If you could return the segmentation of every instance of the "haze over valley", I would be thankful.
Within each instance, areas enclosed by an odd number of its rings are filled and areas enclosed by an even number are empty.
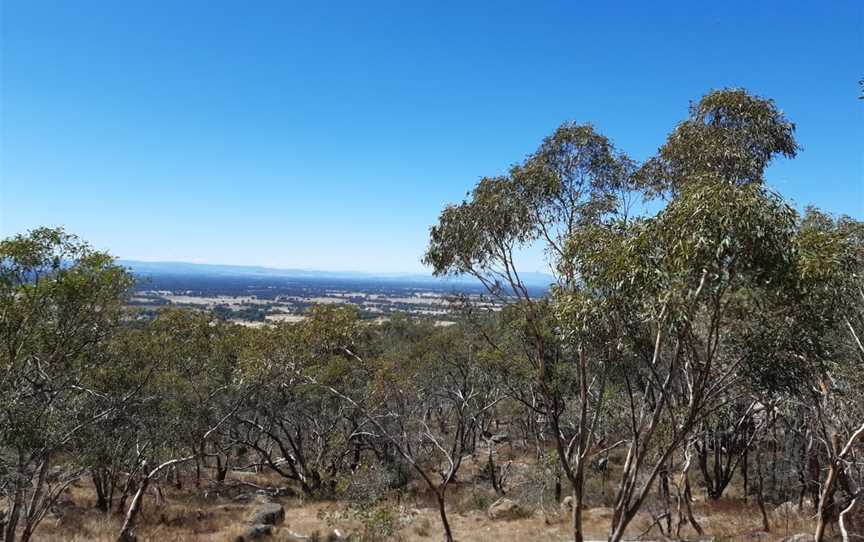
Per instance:
[[[396,314],[404,314],[433,321],[436,325],[451,325],[467,303],[490,310],[499,310],[502,304],[498,298],[491,297],[479,281],[470,277],[435,277],[431,275],[411,274],[376,275],[372,273],[311,271],[244,266],[231,266],[169,262],[142,262],[118,259],[118,264],[128,268],[136,278],[135,293],[129,303],[150,314],[161,307],[170,306],[209,310],[227,320],[252,326],[302,319],[310,306],[317,304],[343,304],[356,307],[361,318],[382,321]],[[527,272],[522,278],[535,296],[541,296],[555,280],[554,276]]]

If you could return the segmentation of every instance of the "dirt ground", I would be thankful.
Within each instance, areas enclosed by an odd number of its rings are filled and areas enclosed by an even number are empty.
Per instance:
[[[160,504],[155,493],[147,499],[137,533],[141,542],[232,541],[246,530],[247,516],[263,498],[243,483],[253,480],[257,484],[271,484],[278,481],[267,475],[244,476],[235,473],[220,492],[185,489],[163,486],[164,502]],[[567,513],[528,511],[522,518],[510,520],[490,520],[485,507],[486,501],[478,502],[457,488],[448,502],[448,514],[455,537],[459,542],[516,541],[561,542],[571,539]],[[741,540],[778,541],[800,532],[813,533],[812,521],[805,517],[772,514],[772,533],[762,532],[760,515],[755,502],[746,503],[733,493],[729,498],[710,503],[698,498],[693,511],[705,531],[705,536],[700,537],[687,526],[680,535],[690,540]],[[55,512],[47,516],[36,532],[36,541],[114,541],[122,523],[122,514],[102,514],[94,508],[95,496],[86,480],[80,480],[71,487]],[[332,501],[305,501],[296,497],[274,497],[285,509],[285,520],[266,541],[297,541],[296,534],[324,541],[335,528],[343,535],[359,532],[362,524],[339,513],[345,510],[344,504]],[[399,528],[387,539],[404,542],[421,542],[442,540],[443,534],[437,510],[431,507],[427,496],[417,494],[389,507]],[[587,539],[606,540],[612,509],[605,507],[591,507],[583,512],[583,523]],[[660,539],[657,527],[643,534],[652,522],[647,511],[636,518],[627,534],[632,540],[641,535],[643,540]]]

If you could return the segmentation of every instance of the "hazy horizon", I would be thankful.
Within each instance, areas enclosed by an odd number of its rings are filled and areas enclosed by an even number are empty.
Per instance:
[[[250,264],[234,264],[203,262],[199,262],[176,260],[142,260],[118,257],[117,261],[122,264],[141,264],[164,265],[184,265],[214,267],[239,268],[262,269],[277,271],[297,271],[315,273],[350,273],[370,275],[415,275],[419,276],[432,275],[432,270],[408,271],[365,271],[354,269],[332,269],[288,267]],[[530,273],[539,273],[546,274],[542,271],[525,270]]]

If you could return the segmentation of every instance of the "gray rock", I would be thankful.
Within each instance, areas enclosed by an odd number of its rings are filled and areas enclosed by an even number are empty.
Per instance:
[[[518,504],[511,500],[506,498],[501,498],[496,501],[488,508],[487,513],[488,517],[492,520],[497,520],[502,519],[506,520],[511,519],[517,519],[525,516],[525,512]]]
[[[277,525],[283,522],[285,517],[285,511],[283,506],[278,503],[262,503],[255,506],[246,523],[253,525],[265,524],[263,525]]]
[[[287,533],[282,533],[279,537],[287,542],[307,542],[311,537],[292,531],[287,531]]]
[[[206,519],[212,516],[212,512],[203,510],[201,509],[196,509],[194,513],[195,519],[199,521]]]
[[[271,537],[273,533],[273,525],[258,524],[260,525],[251,525],[243,534],[236,537],[233,542],[250,542],[263,539],[264,538]]]

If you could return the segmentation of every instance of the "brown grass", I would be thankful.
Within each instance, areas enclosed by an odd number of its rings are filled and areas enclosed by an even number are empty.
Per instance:
[[[245,530],[245,520],[254,503],[238,502],[233,499],[238,491],[254,492],[242,487],[205,498],[192,488],[179,489],[162,486],[167,501],[160,506],[152,494],[146,499],[137,533],[141,542],[230,541]],[[568,517],[546,517],[539,511],[519,520],[490,521],[485,510],[496,498],[486,482],[456,483],[448,495],[448,516],[458,542],[513,541],[561,542],[571,538]],[[795,533],[813,532],[813,520],[804,517],[773,518],[772,533],[762,535],[759,510],[753,500],[746,502],[733,490],[730,497],[716,502],[704,501],[698,493],[693,512],[706,532],[706,539],[779,541]],[[122,516],[118,514],[102,514],[94,508],[95,498],[89,484],[79,480],[65,495],[64,515],[60,518],[50,515],[41,524],[35,536],[37,541],[113,542],[121,526]],[[359,527],[350,521],[338,520],[335,525],[328,525],[321,513],[343,510],[342,504],[337,502],[316,502],[287,497],[279,499],[286,509],[286,520],[274,533],[273,541],[287,540],[289,531],[310,535],[317,532],[323,541],[335,526],[345,534]],[[425,542],[442,539],[443,533],[437,511],[420,485],[400,505],[410,513],[403,517],[402,526],[394,539],[400,542]],[[608,505],[614,490],[612,481],[608,481],[604,490],[600,479],[592,475],[587,484],[589,509],[583,514],[583,526],[587,539],[605,539],[609,528],[610,512],[599,507]],[[230,478],[233,483],[243,480],[265,486],[278,486],[283,482],[272,474],[254,475],[234,473]],[[627,534],[633,538],[644,531],[651,522],[648,512],[639,514]],[[474,464],[467,462],[464,479],[482,466],[479,460]],[[532,459],[509,453],[501,457],[527,462]],[[681,535],[695,541],[696,533],[687,526]],[[519,500],[518,486],[507,496]],[[656,528],[646,536],[647,540],[659,534]]]

